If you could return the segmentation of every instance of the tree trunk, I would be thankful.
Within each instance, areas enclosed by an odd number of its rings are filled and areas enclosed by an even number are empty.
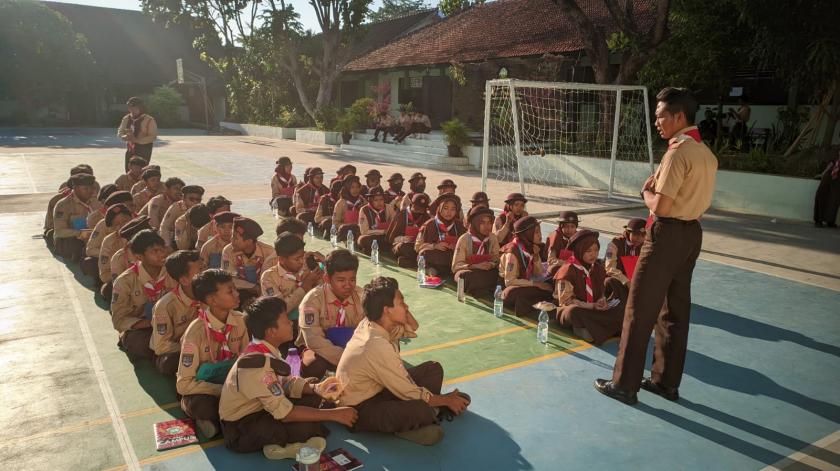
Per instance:
[[[833,108],[829,111],[827,109],[827,119],[826,124],[820,145],[821,148],[827,148],[831,146],[837,125],[838,121],[840,121],[840,87],[837,86],[837,82],[836,79],[832,86],[833,92],[833,100],[827,104]]]

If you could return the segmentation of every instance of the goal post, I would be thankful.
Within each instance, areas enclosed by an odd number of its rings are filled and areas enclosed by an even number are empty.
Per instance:
[[[486,191],[489,185],[499,185],[524,194],[531,200],[559,210],[596,211],[632,202],[639,205],[638,190],[653,170],[650,112],[646,87],[498,79],[486,81],[482,169],[482,188]]]

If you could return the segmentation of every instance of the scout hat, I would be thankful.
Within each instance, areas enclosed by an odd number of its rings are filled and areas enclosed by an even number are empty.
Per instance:
[[[231,223],[237,218],[241,216],[236,213],[228,211],[224,211],[215,214],[212,218],[216,223],[217,225]]]
[[[413,182],[413,181],[427,178],[420,172],[414,172],[409,180],[409,182]]]
[[[249,218],[240,216],[233,219],[233,223],[234,225],[233,230],[245,239],[251,239],[256,240],[259,236],[263,234],[263,230],[257,222]]]
[[[468,220],[471,224],[474,220],[474,219],[480,217],[484,215],[488,215],[491,219],[495,216],[491,209],[484,207],[472,207],[468,213]]]
[[[513,233],[518,234],[527,231],[532,228],[539,224],[536,218],[531,216],[527,216],[519,219],[514,223],[513,228]]]
[[[103,202],[106,201],[109,196],[117,190],[116,184],[107,184],[102,186],[97,197],[98,200]]]
[[[80,173],[74,175],[70,177],[69,181],[73,188],[80,186],[91,186],[95,185],[95,177],[92,175],[84,173]]]
[[[344,174],[355,173],[356,169],[356,167],[350,164],[347,164],[338,169],[337,173],[340,174]]]
[[[370,169],[364,176],[367,177],[377,177],[381,178],[382,176],[379,170],[374,169]]]
[[[151,229],[148,216],[142,215],[131,220],[122,227],[119,232],[120,237],[127,240],[131,240],[135,234],[146,229]]]
[[[411,201],[411,205],[420,208],[424,209],[428,209],[430,203],[430,199],[428,195],[424,193],[417,193],[412,197]]]
[[[105,216],[105,223],[107,227],[112,227],[114,219],[120,214],[127,214],[131,217],[132,213],[128,206],[122,203],[119,203],[108,206]]]
[[[562,211],[559,216],[558,224],[569,223],[573,223],[577,225],[580,221],[576,212],[572,211]]]
[[[400,181],[404,181],[404,179],[401,173],[393,173],[388,179],[387,181],[389,182]]]
[[[627,232],[636,233],[646,233],[646,220],[642,218],[631,218],[628,222],[624,227]]]
[[[143,180],[148,180],[154,177],[161,177],[161,173],[159,169],[147,167],[143,172],[141,176]]]
[[[105,207],[109,207],[116,204],[125,203],[133,201],[133,197],[129,191],[115,191],[108,196],[104,202]]]
[[[203,195],[205,191],[204,188],[198,185],[187,185],[182,188],[182,194],[186,195],[187,194],[194,194]]]
[[[309,176],[310,178],[316,175],[324,175],[324,174],[323,170],[319,167],[313,167],[309,169]]]
[[[191,225],[196,228],[200,228],[202,227],[211,221],[210,213],[206,205],[199,203],[189,208],[186,213],[186,217]]]
[[[368,198],[371,198],[375,196],[385,196],[385,192],[384,191],[381,187],[377,186],[376,187],[370,188],[365,196]]]
[[[286,156],[281,156],[283,157],[278,158],[275,163],[277,166],[281,166],[292,165],[291,159],[290,158]]]
[[[481,192],[475,192],[472,196],[470,200],[471,203],[477,203],[482,202],[489,203],[489,199],[488,195],[484,192],[479,191]]]
[[[507,204],[511,204],[517,201],[521,201],[525,203],[529,202],[528,201],[526,197],[521,193],[510,193],[506,198],[504,201]]]
[[[461,212],[461,201],[459,197],[453,193],[448,193],[438,196],[435,201],[431,203],[430,208],[436,212],[438,207],[440,207],[443,203],[447,201],[451,201],[455,203],[456,207],[456,212]]]
[[[581,260],[583,253],[587,249],[594,243],[598,242],[599,232],[587,229],[582,229],[570,238],[567,249],[573,251],[577,260]]]
[[[449,179],[444,179],[437,187],[438,189],[447,188],[451,188],[456,189],[457,187],[453,180]]]
[[[70,174],[71,176],[77,174],[84,173],[92,175],[94,174],[91,166],[87,164],[79,164],[70,169]]]

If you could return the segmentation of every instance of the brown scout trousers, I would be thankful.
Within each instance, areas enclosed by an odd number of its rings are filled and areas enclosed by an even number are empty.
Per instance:
[[[402,400],[386,389],[356,406],[358,413],[357,421],[351,430],[355,432],[381,432],[392,433],[412,430],[436,423],[437,419],[435,409],[423,400]],[[440,394],[444,375],[442,366],[438,362],[428,361],[407,369],[408,373],[417,385],[426,388],[433,394]]]
[[[247,453],[261,451],[264,445],[274,444],[282,446],[292,443],[301,443],[315,436],[326,437],[330,432],[321,422],[292,422],[286,423],[276,419],[268,411],[262,410],[248,415],[236,421],[222,421],[221,426],[226,447],[236,452]],[[313,395],[306,395],[299,399],[289,399],[294,405],[317,408],[321,401],[320,397]]]
[[[163,376],[175,376],[178,370],[179,362],[180,352],[171,352],[160,355],[155,355],[154,362],[156,368]]]
[[[639,391],[643,375],[648,343],[651,332],[655,327],[655,343],[652,370],[652,381],[664,387],[671,388],[679,387],[684,367],[689,327],[691,300],[690,292],[692,275],[702,242],[702,231],[699,221],[686,221],[658,218],[648,232],[633,278],[623,322],[620,345],[614,369],[612,381],[622,390]]]
[[[181,407],[188,417],[198,420],[210,420],[219,421],[219,397],[205,394],[197,394],[193,395],[186,395],[181,397]]]
[[[484,270],[474,269],[459,270],[455,275],[455,279],[464,278],[464,284],[465,292],[473,296],[480,296],[494,291],[496,286],[503,283],[499,283],[499,273],[497,269]]]
[[[553,301],[552,292],[533,286],[511,286],[504,289],[503,294],[504,307],[513,308],[514,312],[517,317],[525,316],[533,313],[537,310],[532,305],[542,301]]]
[[[127,354],[131,357],[147,358],[151,359],[155,353],[149,347],[150,341],[152,334],[152,327],[136,329],[128,330],[122,333],[120,340],[120,344]]]
[[[301,365],[300,376],[304,378],[308,378],[312,377],[320,379],[329,371],[336,371],[336,365],[334,365],[321,356],[316,354],[314,361],[308,365],[302,363]]]

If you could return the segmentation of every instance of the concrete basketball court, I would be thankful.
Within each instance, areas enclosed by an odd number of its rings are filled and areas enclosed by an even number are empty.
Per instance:
[[[597,348],[561,330],[554,331],[547,346],[538,343],[532,321],[509,316],[497,320],[484,302],[457,303],[451,285],[437,291],[422,290],[413,283],[414,274],[388,263],[376,269],[363,256],[358,283],[363,284],[378,272],[397,277],[420,324],[419,337],[403,345],[403,360],[413,364],[432,359],[444,364],[447,390],[458,387],[474,398],[468,413],[445,426],[445,441],[429,449],[385,435],[355,434],[332,424],[327,450],[343,447],[359,458],[367,469],[409,470],[644,469],[840,469],[840,307],[840,231],[817,230],[806,224],[714,212],[704,218],[704,250],[694,274],[692,324],[686,370],[677,404],[642,391],[637,406],[628,407],[594,392],[591,381],[610,374],[617,347],[615,340]],[[123,170],[122,146],[111,129],[0,129],[0,228],[4,269],[0,277],[0,362],[3,366],[0,459],[10,469],[290,469],[291,462],[274,463],[257,454],[239,455],[227,451],[218,438],[168,452],[155,452],[152,424],[183,415],[175,399],[174,381],[160,377],[149,363],[132,364],[118,348],[106,306],[94,299],[90,280],[49,253],[40,237],[46,203],[74,164],[91,163],[100,182],[112,182]],[[321,166],[330,178],[346,160],[329,148],[244,136],[208,136],[192,131],[164,131],[152,157],[164,173],[207,188],[206,197],[221,193],[234,201],[233,209],[257,219],[270,241],[275,221],[268,210],[269,184],[274,158],[290,155],[299,175],[308,166]],[[383,173],[424,171],[431,190],[442,178],[454,178],[463,198],[480,188],[478,172],[451,174],[354,160],[361,173],[375,167]],[[582,225],[602,231],[602,247],[638,208],[584,215]],[[488,191],[494,208],[513,187],[491,182]],[[559,209],[529,204],[532,213]],[[323,252],[330,248],[323,240],[310,243]]]

